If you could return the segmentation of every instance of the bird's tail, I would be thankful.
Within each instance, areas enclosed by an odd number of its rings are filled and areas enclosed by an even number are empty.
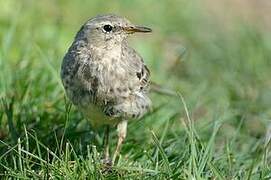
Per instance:
[[[178,95],[175,91],[165,87],[154,82],[149,83],[152,85],[150,87],[152,88],[150,89],[152,93],[153,92],[164,95],[171,96],[178,96]]]

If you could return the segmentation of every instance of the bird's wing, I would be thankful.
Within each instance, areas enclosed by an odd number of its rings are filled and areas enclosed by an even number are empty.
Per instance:
[[[143,59],[135,50],[131,48],[127,48],[127,50],[122,54],[124,54],[124,58],[128,60],[129,61],[128,65],[129,67],[129,71],[131,71],[133,76],[134,76],[139,83],[136,83],[140,85],[139,89],[142,91],[147,91],[149,90],[150,76],[150,72],[148,68],[144,63]],[[139,87],[134,87],[137,88]]]
[[[88,48],[84,48],[86,41],[78,41],[72,44],[68,51],[63,60],[61,71],[61,76],[64,87],[66,90],[67,95],[75,105],[82,105],[86,104],[95,100],[95,94],[97,90],[97,78],[93,72],[92,68],[89,64],[91,56],[90,52],[86,52]]]
[[[109,104],[106,106],[104,111],[107,116],[113,117],[117,117],[123,119],[137,119],[141,117],[149,110],[151,103],[150,99],[148,97],[150,73],[141,56],[133,49],[125,46],[122,52],[121,66],[125,71],[125,77],[121,84],[115,83],[117,89],[122,89],[122,91],[117,91],[112,94],[116,97],[116,101],[111,105]],[[120,84],[121,88],[117,86]]]

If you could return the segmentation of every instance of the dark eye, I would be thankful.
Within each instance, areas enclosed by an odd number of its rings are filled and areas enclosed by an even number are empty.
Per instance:
[[[112,31],[113,27],[110,25],[104,25],[103,28],[106,32],[108,32]]]

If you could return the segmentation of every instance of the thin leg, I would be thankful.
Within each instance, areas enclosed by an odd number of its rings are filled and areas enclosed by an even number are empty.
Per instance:
[[[121,146],[126,136],[127,132],[127,120],[123,121],[122,121],[118,124],[117,128],[118,134],[118,141],[116,149],[114,153],[113,160],[112,159],[112,163],[113,165],[115,161],[117,156],[119,155],[121,148]]]
[[[105,129],[103,142],[104,150],[104,158],[103,160],[105,164],[111,164],[111,161],[109,157],[109,125],[106,125]]]

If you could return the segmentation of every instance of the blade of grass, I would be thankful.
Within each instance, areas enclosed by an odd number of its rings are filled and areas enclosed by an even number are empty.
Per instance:
[[[157,137],[154,132],[155,131],[151,131],[151,135],[152,133],[153,140],[155,144],[158,148],[160,152],[166,168],[168,174],[171,176],[173,175],[172,170],[170,166],[170,164],[166,155]]]

